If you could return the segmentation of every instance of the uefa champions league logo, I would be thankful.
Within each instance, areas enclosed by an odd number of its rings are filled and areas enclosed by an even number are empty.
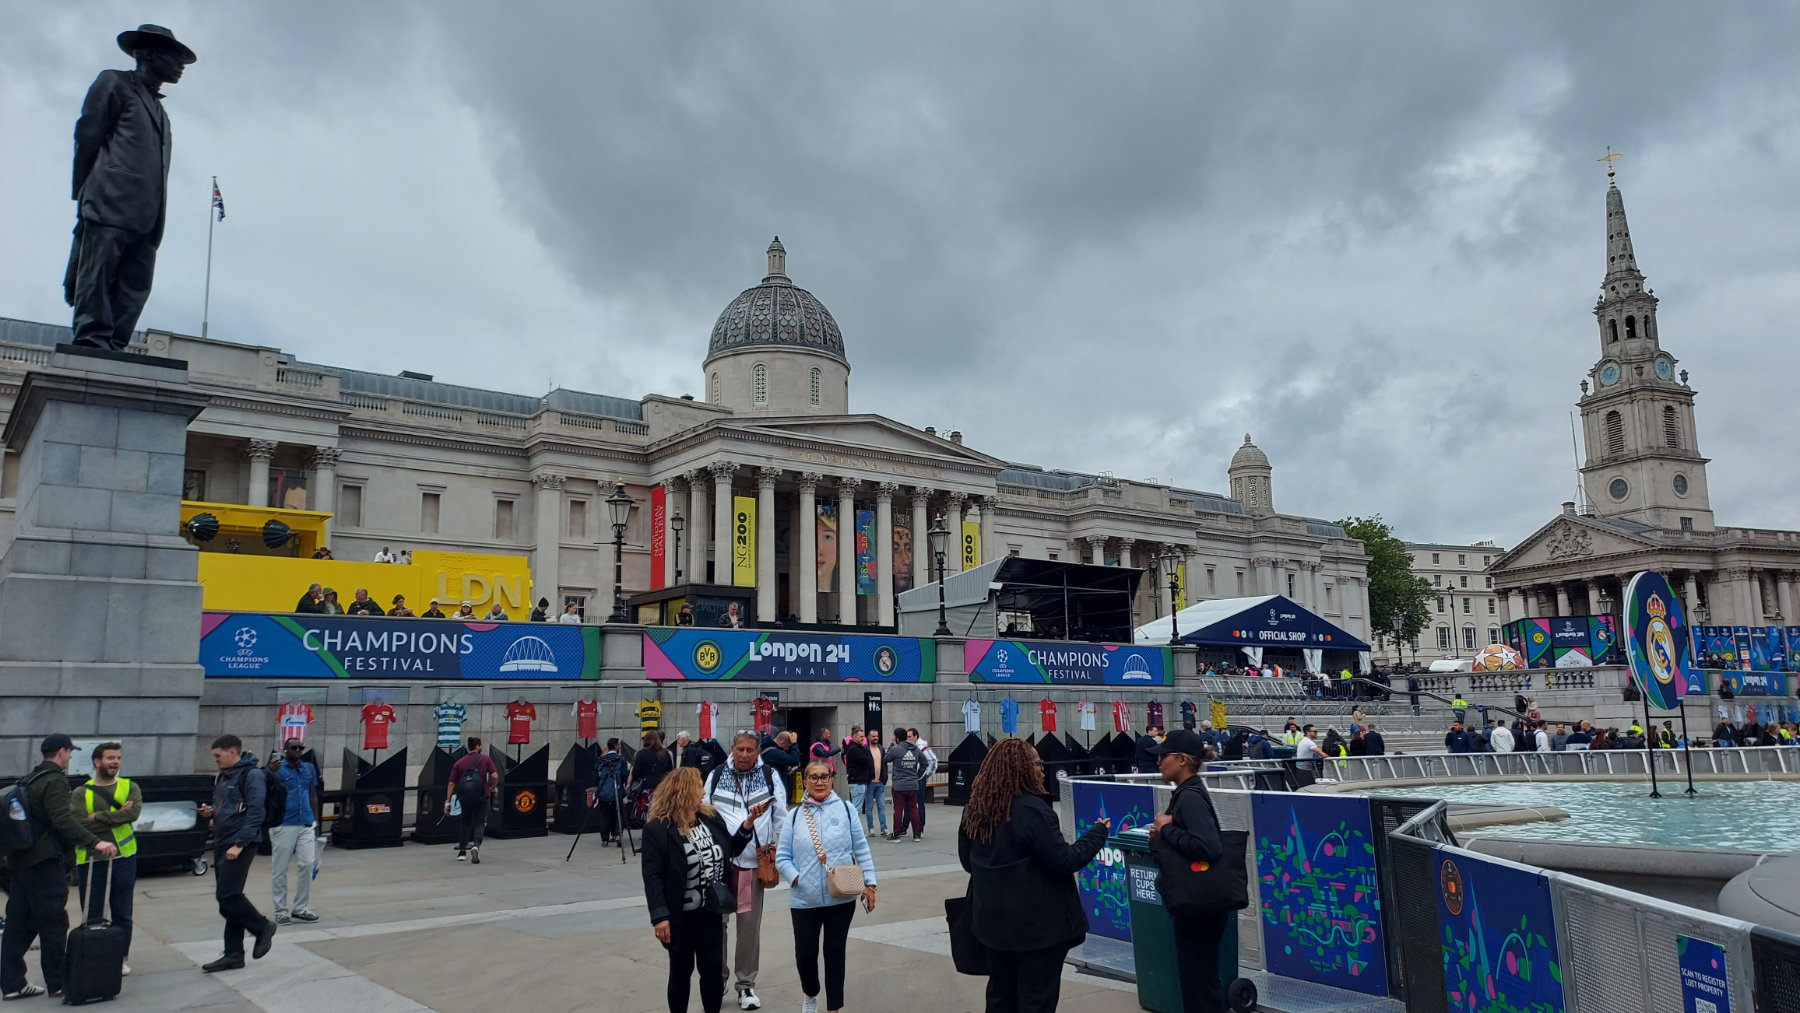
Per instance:
[[[244,627],[235,632],[233,639],[238,648],[247,649],[253,648],[258,640],[258,635],[253,628]]]
[[[998,666],[1006,666],[1008,661],[1008,653],[1005,649],[1001,649],[995,653]]]

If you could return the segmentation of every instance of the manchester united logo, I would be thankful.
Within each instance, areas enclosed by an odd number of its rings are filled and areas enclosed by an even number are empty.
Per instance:
[[[531,813],[536,807],[538,802],[537,796],[529,790],[522,790],[514,798],[514,807],[521,814]]]

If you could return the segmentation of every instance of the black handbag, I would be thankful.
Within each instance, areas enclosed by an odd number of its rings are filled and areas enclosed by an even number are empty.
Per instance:
[[[1224,851],[1218,860],[1211,862],[1189,860],[1159,835],[1152,837],[1150,847],[1159,868],[1156,884],[1166,907],[1176,913],[1213,913],[1243,909],[1248,906],[1248,880],[1246,864],[1248,833],[1243,831],[1223,831],[1218,832]],[[1208,800],[1207,815],[1217,827],[1217,817]],[[1176,799],[1172,797],[1167,812],[1173,812]]]
[[[736,892],[731,885],[731,877],[726,875],[701,888],[701,909],[712,913],[727,914],[736,912],[738,906]]]
[[[946,898],[944,903],[949,932],[951,953],[955,969],[958,973],[974,976],[987,976],[989,972],[987,950],[975,935],[972,924],[972,903],[968,896]]]

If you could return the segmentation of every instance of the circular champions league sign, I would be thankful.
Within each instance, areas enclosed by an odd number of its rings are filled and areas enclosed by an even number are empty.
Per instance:
[[[1625,590],[1624,613],[1626,652],[1633,679],[1649,703],[1657,709],[1668,710],[1677,707],[1685,685],[1683,672],[1688,662],[1691,640],[1680,602],[1665,578],[1658,573],[1644,572],[1634,577]]]

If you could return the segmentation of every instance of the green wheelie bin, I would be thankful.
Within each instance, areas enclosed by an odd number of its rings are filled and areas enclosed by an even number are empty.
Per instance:
[[[1146,829],[1130,829],[1112,837],[1109,843],[1125,855],[1136,981],[1140,1007],[1153,1013],[1182,1013],[1183,1007],[1176,946],[1171,919],[1156,886],[1157,866],[1150,849],[1150,840]],[[1238,976],[1238,920],[1234,911],[1221,940],[1219,959],[1221,992],[1228,1008],[1242,1012],[1256,1008],[1257,993],[1254,983]]]

